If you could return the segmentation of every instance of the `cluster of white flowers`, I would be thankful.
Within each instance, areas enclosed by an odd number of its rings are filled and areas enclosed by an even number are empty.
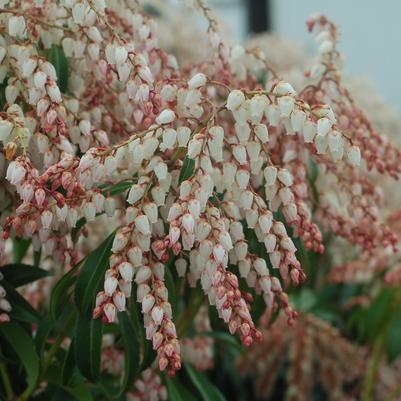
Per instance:
[[[322,219],[328,216],[333,230],[348,238],[355,233],[347,228],[363,223],[355,241],[370,247],[376,238],[374,233],[379,223],[364,197],[346,198],[347,206],[358,206],[353,215],[333,209],[330,190],[322,189],[321,181],[333,178],[344,183],[345,191],[369,195],[370,184],[358,168],[361,162],[361,149],[342,131],[341,124],[330,106],[309,95],[309,87],[298,94],[289,83],[279,79],[262,55],[238,46],[230,49],[223,43],[208,9],[198,2],[208,21],[213,57],[187,69],[179,69],[175,57],[158,47],[153,22],[138,10],[121,1],[70,0],[46,4],[42,16],[38,16],[36,2],[9,1],[1,23],[7,25],[7,34],[0,35],[1,77],[6,86],[4,112],[0,112],[1,170],[9,183],[0,187],[0,200],[9,194],[11,203],[1,217],[4,241],[11,237],[31,237],[35,249],[43,248],[42,257],[51,255],[66,268],[76,264],[81,256],[74,245],[75,238],[85,232],[85,225],[104,213],[118,225],[102,290],[97,297],[93,317],[102,317],[104,322],[115,322],[118,311],[124,311],[135,281],[137,301],[141,303],[147,339],[151,340],[159,358],[159,367],[171,374],[181,366],[179,344],[165,281],[167,262],[173,261],[179,277],[186,278],[190,286],[200,285],[232,333],[238,333],[243,343],[249,345],[262,338],[252,319],[252,295],[240,287],[240,280],[231,266],[238,265],[240,275],[257,294],[262,294],[269,312],[282,305],[290,322],[296,317],[283,287],[304,281],[305,275],[297,258],[293,237],[299,237],[308,249],[323,253],[322,234],[312,219],[313,185],[317,185],[322,193]],[[61,90],[62,69],[55,67],[42,56],[48,50],[61,52],[69,62],[68,95]],[[263,87],[258,84],[252,71],[263,66],[269,78]],[[308,179],[311,159],[319,165],[319,178],[312,185]],[[334,50],[324,39],[320,48],[324,57]],[[375,222],[365,234],[365,212]],[[392,241],[389,232],[381,228],[381,240]]]

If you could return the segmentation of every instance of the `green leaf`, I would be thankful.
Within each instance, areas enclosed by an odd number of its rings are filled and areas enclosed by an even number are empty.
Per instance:
[[[33,263],[35,267],[38,267],[40,263],[41,259],[42,248],[39,248],[39,250],[34,250],[33,255]]]
[[[5,78],[3,82],[3,83],[0,84],[0,111],[2,111],[6,102],[5,90],[7,86],[7,78]]]
[[[68,67],[68,61],[63,51],[62,47],[53,44],[50,50],[48,51],[47,56],[48,61],[52,63],[55,68],[57,76],[57,83],[59,87],[61,92],[65,93],[67,91],[69,74]]]
[[[73,387],[63,387],[64,390],[74,397],[74,399],[78,400],[79,401],[92,401],[93,397],[89,389],[85,384],[86,383],[79,383],[79,384]]]
[[[35,346],[32,339],[22,327],[17,322],[11,322],[9,323],[4,323],[0,324],[0,333],[13,349],[18,356],[26,372],[26,377],[28,388],[24,391],[28,392],[35,388],[39,373],[39,359],[35,349]]]
[[[188,364],[184,364],[187,373],[189,377],[194,385],[198,390],[202,397],[203,401],[225,401],[225,397],[223,395],[207,378],[204,374],[195,370],[192,366]]]
[[[81,228],[86,224],[86,220],[84,216],[77,221],[77,222],[75,226],[71,231],[71,237],[72,241],[74,244],[76,243],[78,239],[78,235]]]
[[[212,332],[207,332],[199,333],[199,335],[210,337],[236,350],[237,351],[242,352],[243,348],[236,337],[233,336],[228,333],[219,331],[210,331]]]
[[[75,350],[74,339],[72,339],[68,350],[65,357],[62,368],[61,377],[61,381],[63,385],[68,385],[70,382],[73,375],[74,370],[75,366]]]
[[[168,393],[169,401],[186,401],[182,396],[176,384],[176,380],[168,378],[166,378],[165,382],[166,382]]]
[[[92,316],[79,316],[77,321],[74,338],[75,359],[79,370],[86,378],[92,381],[98,380],[100,373],[101,351],[103,329],[103,325],[101,319],[93,319]]]
[[[102,194],[105,196],[113,196],[124,192],[131,188],[133,184],[132,181],[123,181],[110,186],[101,186],[100,189],[102,190]]]
[[[40,317],[36,310],[15,290],[7,281],[3,280],[1,284],[4,288],[7,294],[6,298],[10,303],[12,307],[10,314],[12,320],[18,320],[24,322],[32,323],[36,323],[40,321]]]
[[[151,342],[146,340],[146,333],[145,333],[143,317],[140,306],[136,299],[137,288],[135,282],[132,289],[130,306],[129,308],[131,320],[135,332],[139,342],[141,353],[141,365],[139,370],[142,371],[149,367],[152,363],[156,356],[156,352],[153,350]]]
[[[16,288],[40,279],[47,277],[52,274],[48,271],[44,270],[37,267],[19,263],[6,265],[1,267],[0,271],[4,276],[5,280],[11,285]]]
[[[109,256],[115,233],[113,232],[101,245],[89,254],[84,263],[78,276],[75,289],[75,302],[82,314],[86,314],[90,313],[97,292],[99,291],[101,282],[103,281],[105,272],[109,264]]]
[[[121,393],[125,391],[132,383],[135,376],[139,372],[140,359],[139,344],[136,332],[135,333],[134,327],[127,313],[126,312],[122,312],[118,314],[118,319],[125,351],[124,354],[125,358],[124,369],[124,375],[121,387]]]
[[[183,165],[180,172],[179,179],[179,184],[188,179],[193,173],[195,164],[195,160],[191,159],[187,156],[186,156],[184,160]]]
[[[176,377],[170,379],[164,372],[163,376],[163,380],[167,387],[168,393],[168,397],[169,401],[196,401],[195,397],[191,394],[189,390],[184,387]]]
[[[310,289],[306,288],[305,288],[300,291],[291,295],[290,298],[291,304],[292,302],[295,306],[296,310],[299,310],[304,312],[308,312],[312,310],[315,306],[317,303],[317,297],[315,292]]]
[[[62,372],[58,369],[52,369],[47,373],[46,378],[50,384],[52,384],[57,388],[58,392],[56,396],[51,399],[56,400],[70,400],[68,394],[72,396],[74,400],[83,401],[92,401],[93,399],[90,389],[87,384],[82,380],[78,383],[70,386],[64,385],[62,381]]]
[[[384,289],[375,299],[371,304],[368,309],[363,311],[361,320],[358,322],[361,328],[360,336],[363,338],[367,337],[371,342],[381,333],[382,329],[386,324],[391,316],[392,312],[391,304],[392,304],[394,292],[390,289]]]
[[[54,326],[54,321],[50,313],[43,318],[42,319],[38,325],[35,337],[35,344],[37,352],[39,356],[42,356],[46,343],[47,340]]]
[[[389,361],[391,362],[395,360],[401,353],[401,343],[400,339],[401,331],[401,309],[393,319],[390,324],[388,330],[386,340],[386,349]]]
[[[143,316],[141,311],[140,304],[136,300],[136,291],[137,293],[135,282],[132,287],[130,307],[129,311],[130,311],[131,320],[135,331],[136,337],[139,341],[141,352],[141,366],[139,370],[142,371],[146,369],[152,364],[156,357],[156,351],[153,349],[151,341],[146,340],[146,335],[144,326],[143,321]]]
[[[71,286],[76,282],[77,278],[76,272],[80,264],[80,262],[67,272],[58,282],[54,287],[51,295],[50,302],[50,313],[55,321],[66,301],[68,291]]]
[[[13,244],[14,262],[16,263],[20,263],[25,255],[26,255],[28,249],[31,244],[31,239],[15,238],[13,240]]]

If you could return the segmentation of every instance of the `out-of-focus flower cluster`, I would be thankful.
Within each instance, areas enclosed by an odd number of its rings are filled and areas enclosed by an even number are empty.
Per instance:
[[[307,23],[316,32],[320,58],[310,71],[308,85],[298,93],[289,82],[283,81],[260,50],[227,45],[221,39],[218,24],[200,0],[195,3],[208,22],[208,56],[200,62],[180,69],[175,57],[159,47],[153,21],[143,14],[135,2],[131,8],[126,1],[83,0],[54,2],[44,1],[6,1],[1,11],[0,74],[6,99],[0,114],[1,223],[2,239],[0,255],[6,253],[4,243],[11,238],[32,238],[33,248],[65,271],[94,249],[81,240],[89,234],[91,225],[101,221],[105,236],[116,229],[103,287],[97,296],[93,316],[111,324],[124,309],[134,287],[133,299],[141,304],[146,334],[157,353],[159,369],[173,375],[181,366],[180,345],[166,283],[166,267],[173,266],[192,288],[199,284],[232,335],[237,333],[245,346],[263,339],[252,318],[253,297],[248,289],[240,288],[239,278],[263,297],[268,313],[280,307],[291,324],[297,315],[288,302],[286,287],[302,283],[306,277],[296,253],[295,237],[307,248],[321,254],[324,250],[322,233],[318,225],[371,253],[378,244],[395,249],[396,237],[380,218],[381,192],[366,170],[397,177],[400,171],[400,152],[378,133],[341,83],[341,57],[337,49],[338,31],[324,16],[316,16]],[[210,366],[210,342],[196,338],[182,343],[202,352],[193,362],[203,369]],[[144,391],[161,383],[149,372],[137,384],[133,399],[145,399]],[[47,53],[62,48],[68,64],[68,75],[47,60]],[[291,337],[292,329],[281,325],[279,329]]]
[[[268,320],[262,318],[261,325],[264,338],[262,343],[251,347],[245,357],[239,359],[238,364],[243,374],[252,376],[256,394],[262,398],[267,398],[280,384],[284,376],[286,381],[284,400],[300,401],[312,399],[313,394],[328,400],[359,400],[369,355],[367,350],[351,342],[342,336],[339,331],[326,322],[310,314],[300,314],[291,331],[283,330],[286,324],[285,317],[281,316],[270,326]],[[400,359],[390,365],[381,360],[378,376],[375,380],[376,399],[387,399],[398,387]]]
[[[261,397],[266,397],[273,391],[279,376],[288,362],[287,378],[285,400],[299,401],[311,399],[311,394],[319,387],[324,390],[326,400],[357,400],[356,395],[359,394],[358,385],[364,369],[364,352],[342,337],[339,332],[323,321],[309,314],[301,314],[290,331],[282,332],[286,324],[285,319],[280,315],[270,328],[267,322],[261,322],[261,326],[265,327],[263,343],[257,347],[252,347],[247,356],[239,364],[244,373],[248,373],[257,379],[254,383],[257,394]]]

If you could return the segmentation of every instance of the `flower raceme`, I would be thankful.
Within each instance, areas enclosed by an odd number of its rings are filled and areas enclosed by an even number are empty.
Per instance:
[[[180,69],[174,57],[158,47],[153,21],[137,9],[118,2],[82,0],[47,4],[39,14],[35,1],[17,2],[9,1],[2,11],[6,31],[0,38],[0,76],[5,84],[5,103],[0,114],[1,169],[8,182],[0,193],[3,201],[2,232],[4,240],[10,237],[31,237],[35,250],[42,249],[42,257],[50,256],[67,270],[86,255],[75,245],[76,237],[84,236],[100,214],[106,214],[117,226],[102,290],[97,295],[93,316],[107,323],[114,322],[131,297],[141,304],[147,338],[157,352],[159,367],[172,375],[181,366],[180,345],[165,280],[166,270],[173,266],[190,287],[200,286],[232,334],[237,333],[246,346],[262,338],[252,318],[253,295],[241,283],[261,294],[269,311],[282,307],[290,323],[297,315],[289,304],[285,287],[303,282],[306,277],[296,254],[295,238],[299,238],[307,249],[324,252],[322,234],[313,217],[326,228],[370,250],[376,243],[395,244],[394,236],[379,220],[377,210],[379,200],[376,189],[365,172],[362,159],[380,172],[398,175],[395,164],[384,155],[397,156],[389,143],[384,154],[371,153],[359,135],[371,135],[374,141],[379,141],[378,134],[372,131],[361,133],[352,122],[349,107],[356,107],[340,87],[338,75],[330,75],[337,64],[333,27],[321,16],[310,22],[326,39],[320,47],[322,61],[313,70],[313,78],[320,71],[319,85],[311,84],[298,93],[274,71],[261,53],[250,52],[240,46],[230,48],[221,40],[217,25],[199,0],[198,4],[208,21],[212,57],[198,64]],[[60,45],[69,64],[68,90],[62,88],[60,72],[45,57],[47,51]],[[259,84],[254,73],[262,68],[266,84]],[[326,87],[333,79],[339,87],[334,96]],[[127,188],[126,197],[114,189],[122,184]],[[345,102],[340,109],[335,95]],[[329,183],[340,189],[337,195]],[[359,116],[367,127],[369,120]]]

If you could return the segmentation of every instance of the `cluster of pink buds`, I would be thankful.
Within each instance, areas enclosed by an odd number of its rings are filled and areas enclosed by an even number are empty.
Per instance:
[[[297,401],[310,400],[315,386],[320,386],[330,394],[329,400],[344,400],[352,399],[353,394],[358,392],[358,380],[363,376],[366,353],[361,349],[342,337],[338,331],[323,321],[318,319],[312,315],[302,314],[298,318],[291,331],[283,332],[283,328],[287,323],[284,315],[280,315],[271,327],[265,317],[262,317],[261,323],[264,339],[262,343],[250,348],[249,353],[238,361],[240,369],[247,374],[251,373],[254,378],[255,391],[259,397],[266,397],[275,392],[275,386],[280,385],[277,379],[280,371],[280,367],[288,366],[286,377],[285,396],[287,400]]]
[[[151,245],[152,231],[160,236],[164,234],[163,224],[158,220],[156,204],[147,203],[142,207],[130,206],[126,211],[126,225],[119,229],[114,238],[110,260],[110,267],[106,274],[104,284],[104,290],[97,295],[96,302],[96,307],[93,312],[94,319],[102,314],[104,323],[115,322],[117,311],[124,311],[126,307],[126,298],[130,297],[133,280],[137,287],[137,301],[141,303],[147,339],[152,341],[153,347],[157,352],[159,357],[159,366],[162,371],[167,369],[170,374],[181,367],[180,354],[175,325],[172,321],[172,312],[171,305],[168,301],[168,292],[164,283],[165,265],[155,258],[158,254],[158,240]]]
[[[165,281],[166,268],[175,267],[183,285],[200,286],[232,334],[236,333],[247,347],[263,337],[252,319],[252,296],[240,283],[240,279],[264,298],[268,315],[280,307],[291,324],[297,314],[289,304],[286,287],[301,284],[306,279],[293,238],[301,240],[306,249],[320,253],[324,251],[321,227],[369,251],[379,244],[395,248],[397,238],[382,220],[379,212],[382,196],[364,166],[398,176],[400,154],[374,131],[340,82],[340,56],[336,49],[337,31],[323,16],[309,21],[309,28],[318,28],[319,62],[308,75],[311,83],[297,93],[291,84],[281,79],[261,52],[239,46],[229,47],[222,41],[217,24],[201,0],[196,1],[209,25],[210,57],[181,69],[175,58],[159,47],[153,21],[135,4],[97,0],[72,0],[59,2],[3,0],[0,34],[0,83],[4,83],[6,101],[0,113],[0,200],[9,200],[0,210],[2,242],[14,238],[32,239],[33,248],[65,270],[92,251],[76,244],[98,224],[107,236],[116,228],[102,290],[97,294],[93,317],[108,323],[117,321],[119,312],[125,311],[133,288],[142,307],[146,336],[157,352],[160,370],[172,375],[181,367],[180,347]],[[157,386],[152,372],[147,372],[138,388],[138,399],[159,399],[157,391],[148,396],[147,380]],[[68,62],[67,77],[44,57],[57,49]],[[259,83],[255,71],[260,71],[263,84]],[[204,342],[205,360],[209,351]]]
[[[134,384],[135,389],[127,394],[127,401],[162,401],[167,400],[168,396],[166,387],[162,384],[160,376],[156,371],[150,368],[141,373],[141,378],[136,380]]]
[[[102,339],[101,370],[111,374],[122,374],[124,367],[124,352],[120,349],[117,348],[114,344],[114,337],[111,335],[104,335]]]

